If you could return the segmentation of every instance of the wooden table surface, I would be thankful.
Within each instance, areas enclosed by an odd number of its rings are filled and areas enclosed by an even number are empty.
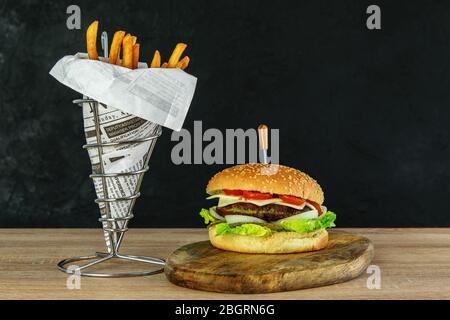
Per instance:
[[[58,270],[55,265],[61,259],[76,255],[85,255],[104,250],[102,231],[95,229],[0,229],[0,299],[450,299],[450,228],[438,228],[434,229],[339,229],[364,235],[371,239],[375,248],[375,255],[372,265],[378,266],[381,273],[381,289],[369,289],[366,284],[373,273],[364,273],[358,278],[349,282],[325,287],[280,293],[249,295],[223,294],[199,291],[178,287],[168,282],[163,274],[144,277],[104,279],[81,277],[80,289],[67,289],[68,275]],[[129,254],[161,256],[165,258],[178,247],[188,243],[207,239],[206,229],[130,229],[125,238],[122,251]],[[135,267],[143,266],[138,263]]]

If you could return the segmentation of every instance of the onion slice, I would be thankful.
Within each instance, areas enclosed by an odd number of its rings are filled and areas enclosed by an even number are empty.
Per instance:
[[[266,221],[262,219],[255,217],[244,215],[226,215],[225,218],[226,222],[231,224],[236,223],[265,223]]]
[[[225,219],[224,217],[218,214],[214,208],[210,208],[209,211],[210,215],[215,218],[222,221]]]
[[[317,219],[318,217],[318,213],[316,209],[313,209],[302,213],[285,218],[274,221],[273,223],[278,224],[279,224],[283,221],[294,220],[300,220],[313,219]]]

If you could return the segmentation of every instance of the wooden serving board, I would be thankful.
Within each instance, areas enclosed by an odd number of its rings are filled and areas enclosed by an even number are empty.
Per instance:
[[[220,250],[212,246],[209,241],[198,242],[186,245],[176,250],[169,257],[165,269],[165,274],[169,281],[177,285],[194,289],[227,293],[264,293],[295,290],[328,285],[348,281],[360,275],[369,266],[374,254],[373,245],[369,239],[365,237],[348,233],[331,231],[327,248],[314,252],[291,254],[246,254]]]

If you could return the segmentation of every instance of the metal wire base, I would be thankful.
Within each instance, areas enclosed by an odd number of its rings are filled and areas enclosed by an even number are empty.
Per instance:
[[[57,265],[59,270],[69,274],[75,274],[83,276],[108,278],[115,277],[123,277],[146,276],[156,274],[163,272],[165,263],[163,259],[152,257],[142,256],[124,255],[116,253],[117,254],[111,254],[98,252],[94,255],[90,256],[78,256],[62,260]],[[84,269],[98,265],[111,259],[118,259],[141,262],[142,262],[162,267],[155,270],[150,271],[128,272],[95,272],[81,271]],[[74,262],[84,261],[87,260],[95,260],[80,266]],[[65,268],[69,264],[74,264],[79,267],[72,269]]]
[[[97,149],[98,153],[100,171],[91,174],[89,178],[96,179],[101,179],[101,184],[103,192],[103,197],[95,200],[99,205],[104,204],[105,214],[98,220],[102,223],[104,232],[107,235],[106,242],[108,253],[104,253],[98,252],[94,255],[88,256],[78,256],[62,260],[57,264],[58,269],[66,273],[92,277],[127,277],[151,275],[163,272],[165,262],[162,258],[143,256],[139,256],[120,254],[119,250],[125,233],[128,229],[128,223],[133,217],[132,211],[136,200],[140,195],[139,191],[144,173],[149,169],[148,164],[154,145],[155,140],[161,135],[161,127],[159,126],[154,134],[144,138],[124,141],[110,142],[106,143],[102,142],[101,135],[99,112],[99,107],[100,103],[91,99],[77,99],[72,102],[83,107],[85,103],[89,105],[93,114],[96,134],[96,142],[84,145],[83,148],[88,149],[92,148]],[[103,166],[103,148],[108,147],[144,143],[151,142],[150,147],[145,157],[145,162],[142,168],[138,170],[126,172],[106,173]],[[160,266],[158,269],[149,271],[127,272],[108,272],[82,271],[91,267],[95,266],[112,259],[116,259],[139,262]],[[122,176],[138,176],[136,187],[133,194],[125,197],[115,198],[108,196],[107,179],[113,179]],[[120,217],[111,217],[111,211],[110,204],[114,202],[123,202],[121,201],[130,203],[126,216]],[[75,263],[86,260],[93,260],[79,266]],[[74,268],[67,268],[68,263],[77,266]]]

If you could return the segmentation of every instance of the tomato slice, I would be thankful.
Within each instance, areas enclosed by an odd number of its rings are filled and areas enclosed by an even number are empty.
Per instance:
[[[243,192],[242,190],[236,190],[224,189],[223,191],[225,195],[236,196],[240,196],[244,193]]]
[[[319,217],[322,213],[322,209],[321,206],[317,203],[313,201],[309,200],[306,200],[306,202],[307,202],[313,206],[315,207],[318,212]]]
[[[263,193],[255,191],[243,191],[243,197],[244,199],[255,200],[263,200],[270,199],[272,198],[272,194],[268,193]]]
[[[295,205],[300,205],[306,202],[305,201],[305,200],[294,196],[286,195],[279,195],[279,197],[283,202]]]

